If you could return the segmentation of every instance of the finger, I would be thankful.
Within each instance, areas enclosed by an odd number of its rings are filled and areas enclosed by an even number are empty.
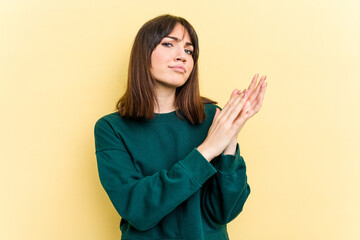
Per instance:
[[[255,87],[257,80],[257,79],[259,75],[260,74],[255,74],[247,90],[248,90],[249,94],[251,94],[251,93]]]
[[[221,115],[218,117],[228,116],[229,108],[231,108],[232,105],[236,99],[237,99],[245,92],[239,91],[234,98],[232,98],[228,101],[224,107],[221,112]]]
[[[249,100],[253,106],[253,103],[256,98],[257,99],[259,93],[263,83],[265,82],[267,76],[265,75],[266,76],[262,76],[259,81],[259,82],[256,87],[254,91],[250,97],[249,96]]]
[[[216,108],[215,114],[212,122],[212,125],[210,126],[208,134],[211,133],[214,128],[217,128],[217,124],[215,123],[216,121],[217,116],[218,116],[221,111],[219,108]]]
[[[237,116],[238,116],[245,105],[246,101],[248,96],[244,96],[239,102],[234,108],[234,110],[230,113],[228,118],[230,118],[228,119],[232,121],[230,122],[234,122]]]
[[[230,98],[223,108],[222,111],[226,110],[226,109],[232,102],[237,96],[240,91],[237,89],[233,90],[233,91]]]
[[[261,91],[259,95],[259,99],[258,99],[257,103],[254,108],[254,112],[257,113],[260,109],[262,105],[263,100],[265,93],[267,85],[268,84],[264,83],[263,84]]]
[[[230,121],[233,122],[236,117],[240,112],[244,105],[247,99],[248,95],[244,93],[242,93],[233,103],[231,107],[227,113],[227,114],[223,116]]]
[[[259,94],[257,99],[256,100],[252,105],[247,105],[244,107],[240,113],[240,116],[241,114],[243,118],[247,118],[247,119],[251,118],[254,114],[258,112],[262,104],[263,99],[265,92],[267,84],[265,81],[261,86],[261,90]]]
[[[236,97],[237,95],[240,91],[237,89],[233,90],[233,91],[230,98]]]
[[[256,93],[256,97],[251,104],[251,108],[255,108],[254,107],[259,101],[263,96],[266,89],[267,84],[264,78],[264,81],[260,84],[259,82],[259,85],[258,89]]]
[[[214,119],[218,116],[221,111],[219,108],[216,108],[216,113],[215,111]]]
[[[245,111],[241,111],[241,112],[234,120],[234,125],[238,127],[242,125],[249,119],[250,111],[251,110],[247,110]]]

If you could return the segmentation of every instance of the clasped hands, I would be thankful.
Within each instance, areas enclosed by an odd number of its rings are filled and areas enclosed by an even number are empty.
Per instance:
[[[205,140],[197,149],[209,162],[224,151],[228,147],[230,143],[236,142],[237,137],[247,120],[257,113],[261,108],[267,84],[265,81],[267,76],[265,75],[261,77],[258,84],[256,85],[259,75],[260,74],[256,74],[247,89],[240,91],[236,89],[232,92],[231,97],[222,110],[217,108],[212,124],[209,129],[208,134]]]

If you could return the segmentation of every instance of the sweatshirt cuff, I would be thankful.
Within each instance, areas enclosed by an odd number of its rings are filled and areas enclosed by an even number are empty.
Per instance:
[[[204,158],[202,154],[195,148],[194,148],[187,157],[179,161],[181,165],[185,168],[191,177],[200,187],[204,183],[213,175],[217,172],[216,168]]]
[[[215,163],[215,167],[222,173],[226,175],[230,175],[235,173],[237,169],[241,166],[245,166],[245,164],[244,160],[240,155],[240,148],[238,143],[237,143],[235,155],[225,155],[222,153]]]

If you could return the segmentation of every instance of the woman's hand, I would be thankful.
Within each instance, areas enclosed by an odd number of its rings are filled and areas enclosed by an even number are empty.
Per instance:
[[[267,86],[267,82],[265,82],[267,76],[266,75],[261,77],[259,82],[256,87],[257,80],[259,75],[257,73],[254,77],[247,90],[247,92],[249,96],[247,100],[238,117],[243,119],[243,124],[244,126],[245,122],[258,112],[259,112],[260,108],[261,108],[265,92]],[[235,137],[236,138],[241,129],[240,128]]]
[[[262,76],[255,90],[254,89],[257,81],[258,75],[257,73],[253,78],[253,79],[248,88],[247,91],[249,93],[249,97],[239,115],[243,115],[245,119],[244,125],[247,120],[257,113],[260,109],[262,105],[263,99],[265,92],[267,84],[266,82],[265,84],[266,76]],[[238,133],[235,135],[233,139],[224,151],[224,155],[234,155],[236,150],[237,141],[237,137],[239,133],[242,128],[240,128]],[[236,97],[232,93],[231,98]]]
[[[208,134],[205,140],[197,149],[209,162],[215,157],[220,154],[227,147],[238,131],[242,124],[243,118],[238,117],[245,103],[248,96],[245,91],[241,92],[237,90],[234,90],[232,95],[233,95],[221,111],[217,108],[212,124],[209,129]]]
[[[230,99],[221,111],[217,109],[206,139],[197,149],[209,162],[215,157],[228,148],[229,144],[234,142],[234,138],[236,140],[238,134],[248,119],[258,112],[261,106],[266,87],[266,83],[264,82],[267,76],[262,76],[258,84],[255,89],[258,76],[258,74],[256,74],[247,90],[243,91],[234,90]]]

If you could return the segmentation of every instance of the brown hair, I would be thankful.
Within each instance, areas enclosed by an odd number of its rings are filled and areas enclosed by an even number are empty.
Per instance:
[[[177,116],[182,119],[179,113],[179,110],[187,120],[193,124],[202,122],[207,117],[204,108],[204,104],[209,103],[216,104],[216,102],[204,97],[200,96],[198,76],[198,61],[199,53],[198,38],[196,32],[189,22],[181,17],[165,14],[150,20],[143,25],[138,32],[135,38],[133,46],[131,51],[129,65],[127,87],[126,91],[117,103],[116,108],[121,116],[135,119],[139,119],[143,118],[150,119],[154,117],[154,104],[158,104],[154,87],[155,81],[150,73],[151,59],[151,55],[156,46],[160,43],[163,38],[170,34],[177,23],[180,23],[188,32],[194,48],[193,55],[194,64],[193,69],[185,83],[176,89],[174,107],[175,105]]]

